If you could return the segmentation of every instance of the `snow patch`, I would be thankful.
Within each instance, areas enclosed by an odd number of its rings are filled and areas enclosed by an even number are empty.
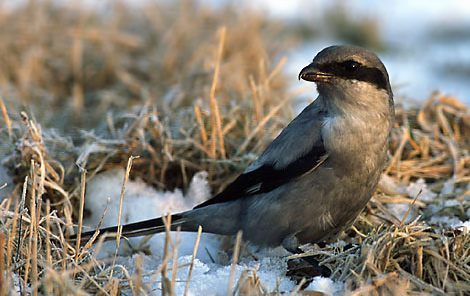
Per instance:
[[[345,287],[344,283],[336,282],[335,282],[329,278],[325,278],[320,276],[314,278],[312,282],[309,285],[306,290],[317,291],[331,296],[340,294],[340,292],[344,291]]]
[[[159,192],[139,179],[127,181],[124,194],[122,209],[121,224],[136,222],[154,218],[171,213],[177,213],[192,209],[200,201],[210,198],[210,189],[208,185],[205,172],[199,172],[191,182],[187,199],[181,190],[177,189],[173,191]],[[97,175],[86,183],[85,207],[88,214],[83,221],[89,228],[84,230],[91,230],[96,228],[103,214],[108,197],[110,201],[101,228],[117,225],[118,219],[121,190],[125,174],[124,169],[113,169]],[[204,262],[212,262],[211,257],[216,258],[220,249],[218,236],[213,234],[202,234],[197,257]],[[156,261],[162,260],[165,240],[164,234],[156,234],[145,244]],[[178,255],[192,255],[197,235],[196,233],[181,232],[180,237],[181,243],[178,248]],[[102,258],[114,253],[116,246],[114,240],[104,243],[97,257]],[[127,241],[121,241],[121,244],[131,249],[138,247],[143,237],[131,238]],[[119,254],[124,255],[126,251],[121,248]],[[172,239],[177,239],[175,232]]]
[[[436,196],[436,193],[432,192],[427,186],[424,179],[420,178],[415,182],[409,184],[406,190],[408,195],[411,198],[415,198],[419,193],[418,199],[421,201],[425,201],[429,202],[433,200]]]

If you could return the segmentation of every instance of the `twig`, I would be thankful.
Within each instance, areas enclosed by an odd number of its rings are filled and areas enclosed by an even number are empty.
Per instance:
[[[81,177],[80,203],[78,231],[76,243],[75,258],[75,263],[78,263],[80,253],[79,251],[81,243],[82,226],[83,222],[84,200],[85,202],[85,187],[86,173],[87,173],[86,169],[80,167]]]
[[[121,189],[120,202],[118,218],[117,230],[116,243],[116,248],[113,260],[113,267],[115,264],[119,248],[121,235],[122,231],[121,219],[122,213],[122,207],[125,189],[126,184],[129,177],[130,172],[132,165],[133,160],[139,157],[137,156],[130,156],[128,160],[126,171],[124,178],[123,184]],[[113,275],[113,268],[111,271],[110,277],[114,276]]]
[[[0,97],[0,108],[2,112],[3,116],[5,120],[5,123],[7,127],[10,138],[11,138],[12,134],[12,131],[11,122],[7,112],[7,110],[2,97]]]
[[[407,217],[411,211],[411,210],[416,202],[416,201],[421,193],[422,193],[422,188],[415,197],[410,205],[409,205],[408,209],[406,213],[401,221],[399,226],[402,227]]]
[[[232,261],[232,266],[229,281],[228,291],[227,295],[229,296],[233,296],[233,284],[235,279],[237,263],[241,244],[242,233],[241,229],[237,234],[236,236],[236,240]]]
[[[218,139],[220,152],[222,159],[226,159],[226,154],[224,146],[224,142],[223,138],[222,127],[219,110],[217,102],[215,98],[215,91],[218,79],[218,77],[223,50],[225,39],[226,27],[221,28],[221,37],[218,50],[218,56],[213,78],[213,82],[211,87],[210,100],[210,104],[212,119],[211,144],[211,153],[213,158],[217,157],[216,156],[216,140],[215,135],[218,134]]]
[[[193,251],[191,263],[189,268],[187,280],[185,288],[184,296],[185,296],[188,294],[190,281],[192,272],[194,266],[194,262],[198,248],[202,231],[202,227],[200,225],[198,228],[197,236],[195,244]]]

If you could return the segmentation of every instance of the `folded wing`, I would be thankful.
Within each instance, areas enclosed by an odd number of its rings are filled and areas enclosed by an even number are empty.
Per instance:
[[[310,105],[282,131],[280,135],[272,142],[256,161],[251,164],[239,177],[214,197],[194,208],[199,208],[218,203],[227,202],[253,195],[271,191],[315,169],[324,162],[328,155],[323,144],[321,132],[321,124],[326,114],[316,107],[315,102]]]

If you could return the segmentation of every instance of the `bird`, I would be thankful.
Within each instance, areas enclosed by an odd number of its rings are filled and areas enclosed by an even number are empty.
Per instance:
[[[350,45],[334,45],[321,50],[308,65],[299,72],[298,79],[316,83],[318,97],[287,125],[257,159],[246,168],[242,174],[215,196],[185,212],[172,214],[171,230],[179,228],[183,231],[196,232],[201,225],[203,232],[225,235],[235,235],[241,230],[243,234],[243,239],[261,247],[272,247],[283,246],[288,252],[301,253],[300,245],[333,241],[343,230],[351,226],[374,194],[387,159],[387,142],[393,124],[394,112],[393,94],[386,68],[376,54],[361,47]],[[153,219],[122,226],[122,236],[131,237],[151,234],[165,231],[163,217]],[[99,230],[100,235],[118,232],[116,226]],[[82,239],[90,238],[95,232],[91,231],[82,234]]]

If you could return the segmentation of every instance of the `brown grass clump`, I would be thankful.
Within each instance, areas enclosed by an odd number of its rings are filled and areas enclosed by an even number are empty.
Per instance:
[[[14,186],[6,188],[0,183],[0,296],[19,290],[20,294],[79,295],[116,295],[124,290],[133,295],[149,293],[156,274],[162,275],[161,290],[166,296],[174,293],[175,277],[169,275],[169,265],[177,256],[178,238],[168,235],[162,267],[149,276],[142,268],[142,256],[137,256],[134,273],[118,263],[98,261],[89,250],[67,242],[65,238],[83,215],[83,199],[86,182],[98,173],[130,162],[126,178],[140,178],[158,189],[187,188],[193,173],[206,169],[213,191],[217,191],[248,165],[292,118],[289,102],[296,94],[287,92],[286,80],[280,70],[285,60],[279,56],[292,44],[290,35],[278,24],[250,11],[235,9],[229,5],[214,9],[189,0],[131,8],[115,2],[105,14],[84,7],[53,4],[40,1],[30,1],[11,10],[1,10],[0,51],[0,111],[0,150],[1,164],[13,179]],[[313,252],[334,271],[332,279],[345,282],[351,295],[423,293],[446,294],[466,294],[470,291],[469,236],[465,230],[452,228],[432,218],[438,215],[464,221],[469,219],[470,115],[468,108],[456,99],[436,94],[419,110],[397,109],[397,118],[390,142],[390,163],[384,173],[388,177],[353,228],[342,237],[343,242],[314,248]],[[238,280],[233,274],[227,282],[235,283],[234,295],[296,294],[307,281],[300,278],[297,291],[271,291],[265,287],[254,270],[245,271]],[[435,195],[409,196],[406,187],[420,178]],[[392,209],[396,203],[409,205],[408,217],[422,216],[410,221],[396,217]],[[238,240],[234,248],[233,262],[237,262],[240,245]]]

